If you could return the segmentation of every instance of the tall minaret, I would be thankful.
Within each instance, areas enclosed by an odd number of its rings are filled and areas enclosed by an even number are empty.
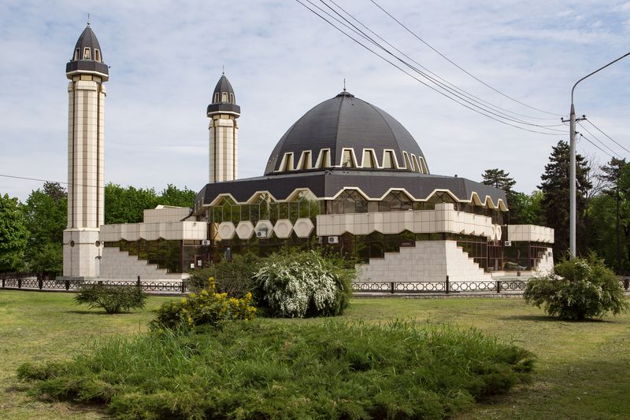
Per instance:
[[[69,101],[68,124],[68,202],[67,227],[63,236],[63,277],[84,278],[97,277],[102,245],[99,239],[99,228],[104,222],[104,101],[106,94],[104,83],[109,79],[108,67],[103,61],[103,55],[98,41],[89,23],[76,43],[71,59],[66,66],[66,75],[70,81],[68,87]]]
[[[224,73],[219,80],[213,92],[212,102],[207,108],[207,115],[210,119],[209,128],[209,183],[235,180],[237,176],[238,138],[238,127],[236,119],[240,117],[240,106],[236,105],[234,91]]]

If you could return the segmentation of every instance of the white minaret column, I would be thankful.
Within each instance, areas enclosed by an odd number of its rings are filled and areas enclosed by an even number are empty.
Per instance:
[[[210,119],[209,126],[209,183],[236,180],[238,173],[237,159],[238,155],[238,125],[236,120],[240,115],[240,107],[236,104],[234,92],[230,83],[224,73],[219,80],[213,93],[212,102],[207,109],[207,115]]]
[[[109,79],[108,66],[103,63],[102,52],[96,37],[88,24],[76,44],[72,58],[66,65],[66,73],[69,80],[68,91],[69,98],[68,127],[68,203],[67,226],[63,236],[63,276],[67,278],[92,278],[98,276],[102,246],[99,237],[100,225],[104,224],[104,104],[106,93],[104,83]]]

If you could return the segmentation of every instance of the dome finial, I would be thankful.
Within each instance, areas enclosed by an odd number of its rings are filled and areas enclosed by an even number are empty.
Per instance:
[[[90,26],[90,13],[88,13],[87,16],[87,26]]]
[[[343,82],[343,92],[346,92],[346,80],[344,77]]]
[[[225,75],[225,67],[226,66],[222,65],[222,75]]]

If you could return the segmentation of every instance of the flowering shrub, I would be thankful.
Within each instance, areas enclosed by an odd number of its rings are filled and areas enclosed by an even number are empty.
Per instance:
[[[332,316],[341,314],[348,304],[351,288],[351,281],[354,275],[354,270],[341,268],[314,251],[289,254],[276,254],[264,260],[260,268],[253,278],[255,295],[259,304],[268,310],[269,315],[281,317]]]
[[[227,293],[217,293],[214,278],[210,277],[208,281],[208,287],[197,293],[193,293],[178,301],[163,304],[157,313],[157,318],[151,322],[151,329],[185,329],[204,324],[208,324],[212,326],[219,326],[222,322],[230,320],[250,320],[255,317],[256,309],[252,304],[253,299],[251,293],[247,293],[243,298],[228,297]]]
[[[603,261],[592,256],[588,259],[578,258],[560,263],[554,267],[557,274],[530,280],[527,285],[524,295],[526,302],[543,308],[550,315],[569,320],[581,320],[602,316],[609,311],[616,315],[628,309],[628,304],[625,300],[623,289],[614,273],[604,265]]]

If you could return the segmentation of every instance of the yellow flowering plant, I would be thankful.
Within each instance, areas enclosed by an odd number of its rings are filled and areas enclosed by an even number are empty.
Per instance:
[[[210,276],[206,287],[197,293],[192,293],[179,301],[166,303],[158,310],[156,319],[151,322],[151,329],[167,329],[190,328],[205,324],[217,327],[225,321],[236,320],[252,320],[256,314],[256,309],[252,304],[253,298],[250,292],[242,298],[229,297],[227,293],[217,293],[215,279]]]

